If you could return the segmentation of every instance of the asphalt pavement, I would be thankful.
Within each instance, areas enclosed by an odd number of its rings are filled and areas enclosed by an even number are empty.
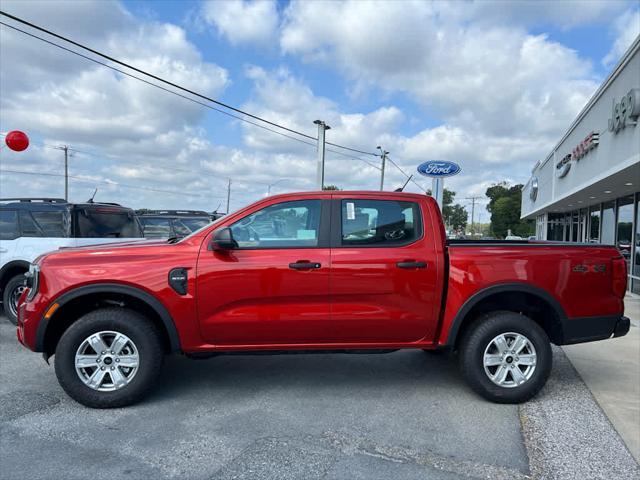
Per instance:
[[[621,479],[640,478],[639,467],[560,349],[555,349],[556,363],[549,385],[535,401],[524,407],[488,403],[469,390],[459,375],[455,358],[410,350],[381,355],[288,355],[220,356],[205,360],[191,360],[177,355],[167,358],[159,386],[145,401],[132,407],[110,410],[90,410],[69,399],[57,384],[52,366],[47,366],[40,356],[17,345],[14,328],[0,317],[0,478],[5,479],[141,479],[391,479],[532,478],[578,478],[575,463],[584,459],[575,449],[589,452],[592,478]],[[577,422],[587,429],[597,425],[597,439],[579,432],[575,443]],[[564,428],[549,428],[549,422]]]

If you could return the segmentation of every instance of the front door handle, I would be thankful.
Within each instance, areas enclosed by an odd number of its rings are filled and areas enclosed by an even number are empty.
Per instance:
[[[316,262],[310,262],[306,260],[299,260],[298,262],[292,263],[289,264],[289,268],[299,270],[304,270],[317,269],[321,267],[321,264]]]
[[[395,265],[399,268],[408,269],[423,269],[427,267],[427,263],[423,261],[416,261],[408,260],[410,261],[405,261],[399,262]]]

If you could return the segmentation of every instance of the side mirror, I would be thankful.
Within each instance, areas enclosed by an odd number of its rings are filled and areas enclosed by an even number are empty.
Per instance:
[[[237,242],[233,239],[233,234],[230,228],[225,227],[215,231],[212,239],[210,245],[211,250],[215,251],[224,250],[231,250],[238,247]]]

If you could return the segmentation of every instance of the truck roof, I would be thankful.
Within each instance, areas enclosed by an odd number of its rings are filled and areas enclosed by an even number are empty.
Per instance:
[[[333,195],[344,196],[354,195],[361,196],[396,196],[400,199],[411,199],[415,200],[417,199],[432,198],[432,197],[423,193],[398,192],[370,190],[325,190],[321,191],[307,191],[279,194],[270,196],[269,198],[280,198],[297,197],[302,195],[323,196],[329,196]]]

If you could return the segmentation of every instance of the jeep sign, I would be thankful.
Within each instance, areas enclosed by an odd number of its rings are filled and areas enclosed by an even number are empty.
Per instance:
[[[611,117],[608,122],[608,129],[615,133],[629,125],[633,126],[637,124],[637,119],[640,114],[640,88],[633,88],[626,95],[621,98],[620,102],[616,103],[614,99],[613,103]]]

